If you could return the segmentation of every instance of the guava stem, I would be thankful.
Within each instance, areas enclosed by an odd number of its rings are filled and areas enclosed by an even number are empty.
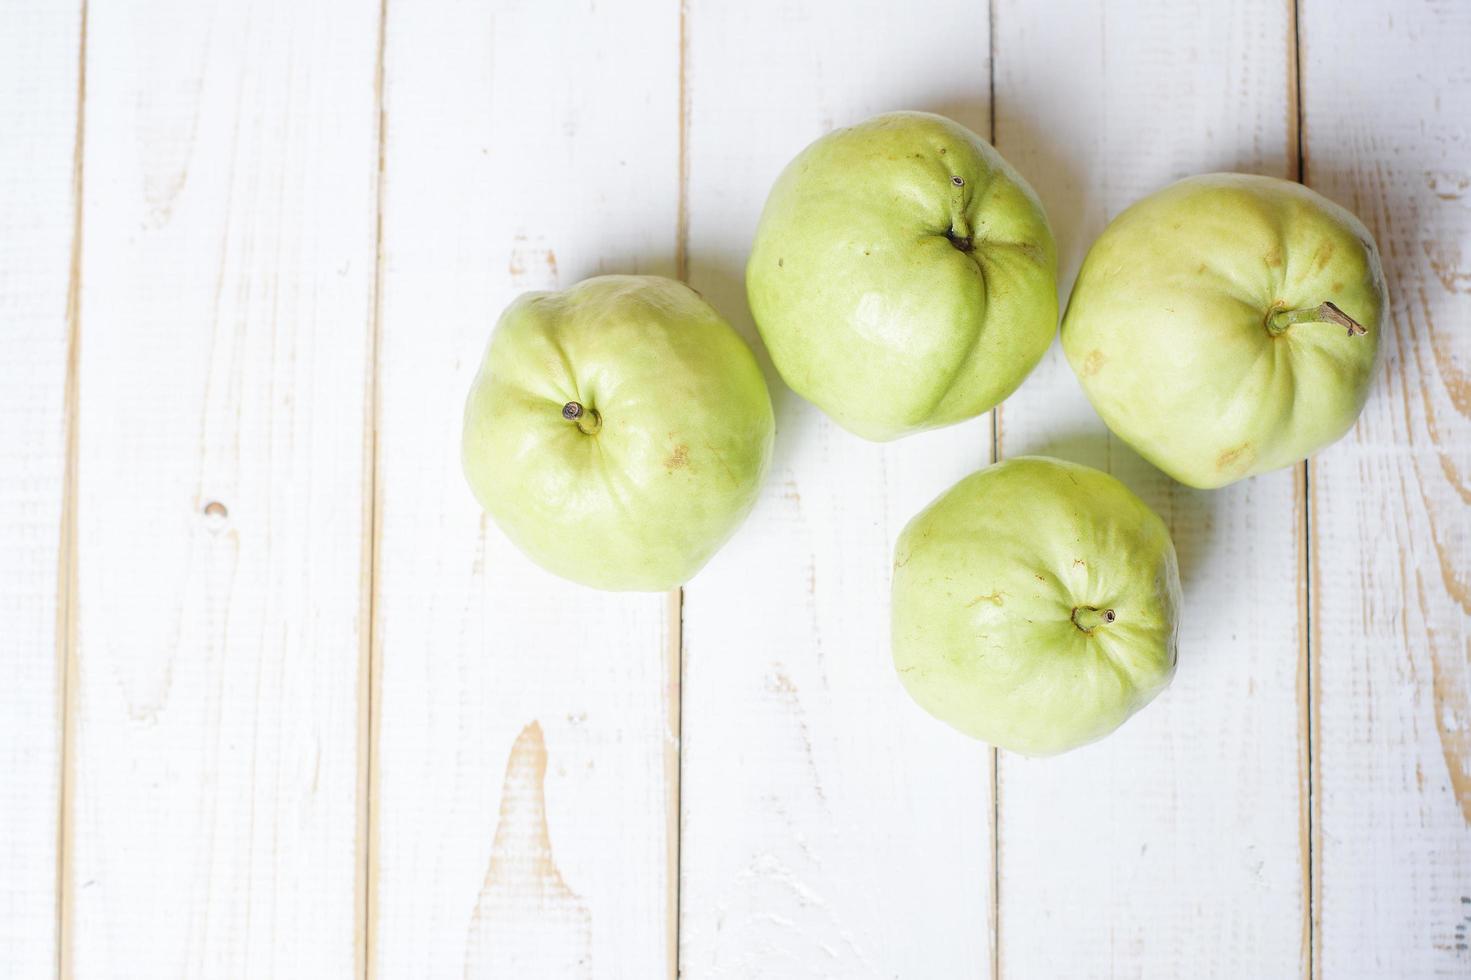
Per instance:
[[[1273,336],[1278,336],[1293,324],[1308,322],[1326,322],[1335,324],[1345,328],[1349,337],[1366,334],[1368,329],[1330,302],[1323,302],[1317,307],[1292,310],[1279,310],[1268,315],[1266,326],[1269,333]]]
[[[966,190],[964,178],[955,174],[951,179],[952,188],[951,203],[951,221],[947,236],[961,251],[969,251],[971,246],[972,232],[965,213],[966,203]]]
[[[602,424],[600,414],[596,409],[586,408],[580,403],[575,401],[569,401],[562,407],[562,417],[577,424],[579,431],[586,435],[595,435],[600,429]]]
[[[1096,607],[1088,606],[1086,607],[1075,607],[1072,612],[1071,620],[1078,629],[1086,633],[1091,633],[1098,627],[1115,622],[1117,613],[1112,609],[1100,609]]]

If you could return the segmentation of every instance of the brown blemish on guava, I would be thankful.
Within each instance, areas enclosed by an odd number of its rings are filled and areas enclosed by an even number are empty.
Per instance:
[[[1022,254],[1031,261],[1036,262],[1041,262],[1044,258],[1044,254],[1039,246],[1030,242],[1017,242],[1010,246]]]
[[[1251,452],[1251,442],[1245,442],[1238,446],[1221,452],[1216,460],[1216,468],[1223,471],[1234,468],[1241,459]]]
[[[683,468],[689,466],[689,451],[687,445],[681,444],[676,446],[664,462],[667,471],[672,472],[677,469]]]
[[[1004,604],[1003,594],[998,591],[993,592],[993,593],[976,597],[966,604],[966,608],[972,607],[983,601],[989,602],[998,607]]]
[[[1085,358],[1082,366],[1081,373],[1086,377],[1090,377],[1097,374],[1105,362],[1106,358],[1101,351],[1095,349],[1088,354]]]
[[[1323,241],[1315,251],[1313,261],[1313,271],[1320,274],[1333,257],[1336,247],[1332,241]]]
[[[1206,263],[1203,262],[1199,264],[1197,270],[1197,274],[1204,274],[1208,272],[1208,267]]]
[[[784,267],[784,259],[779,257],[777,264],[779,268]]]
[[[1283,263],[1283,255],[1280,246],[1275,246],[1265,254],[1264,261],[1267,266],[1273,268],[1281,267]]]
[[[1343,288],[1343,283],[1340,281],[1336,281],[1331,284],[1330,290],[1335,293],[1340,292]]]
[[[1073,563],[1074,567],[1080,566],[1087,567],[1087,562],[1082,559],[1075,559]]]

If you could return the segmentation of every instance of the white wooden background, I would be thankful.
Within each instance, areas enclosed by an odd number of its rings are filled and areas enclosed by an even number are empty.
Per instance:
[[[1415,977],[1471,975],[1471,9],[1465,2],[880,0],[386,0],[0,0],[0,972],[7,976],[150,977]],[[681,595],[601,595],[557,581],[524,561],[476,509],[457,467],[460,403],[496,313],[517,293],[618,270],[684,276],[754,340],[740,277],[761,200],[783,162],[826,129],[901,106],[945,112],[992,139],[1042,195],[1060,241],[1064,296],[1088,242],[1125,204],[1181,175],[1220,168],[1299,178],[1357,212],[1377,233],[1393,294],[1381,373],[1354,433],[1307,465],[1206,494],[1172,484],[1105,433],[1057,350],[993,417],[880,447],[846,435],[773,379],[779,444],[765,496],[740,534]],[[889,548],[911,512],[961,475],[997,457],[1041,450],[1110,469],[1170,522],[1187,584],[1180,668],[1172,689],[1111,739],[1057,760],[1027,761],[968,742],[919,712],[894,681],[885,639]]]

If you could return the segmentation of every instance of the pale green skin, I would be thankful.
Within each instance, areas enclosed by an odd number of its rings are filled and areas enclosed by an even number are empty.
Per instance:
[[[1049,346],[1057,321],[1055,244],[1042,208],[1033,191],[987,142],[949,119],[924,113],[899,111],[823,136],[797,156],[780,175],[765,205],[746,272],[749,307],[778,370],[788,385],[847,429],[871,440],[887,440],[920,430],[956,423],[988,411],[1018,387]],[[961,251],[946,235],[951,230],[972,235],[972,251]]]
[[[1198,488],[1212,488],[1295,463],[1342,437],[1353,425],[1365,403],[1379,345],[1385,290],[1378,251],[1370,234],[1355,216],[1300,184],[1261,176],[1211,174],[1185,179],[1131,206],[1110,224],[1089,251],[1074,288],[1062,326],[1062,346],[1092,404],[1110,429],[1150,462],[1179,481]],[[1331,301],[1368,331],[1351,337],[1344,326],[1328,322],[1298,322],[1273,335],[1266,323],[1273,311],[1314,308]]]
[[[462,449],[464,471],[477,499],[507,535],[533,561],[559,576],[601,589],[657,591],[675,588],[691,578],[735,531],[754,504],[769,463],[774,435],[773,411],[765,381],[748,346],[703,298],[681,283],[654,276],[604,276],[585,281],[564,292],[523,294],[506,310],[496,328],[466,403]],[[563,407],[573,401],[586,407],[582,423],[563,418]],[[593,435],[584,432],[595,409],[602,425]]]
[[[1177,613],[1181,600],[1177,558],[1167,530],[1161,519],[1114,477],[1089,467],[1045,457],[1020,457],[988,467],[962,480],[911,520],[897,542],[892,585],[892,648],[902,684],[924,709],[964,733],[1011,751],[1036,756],[1057,754],[1107,736],[1170,683],[1176,664]]]

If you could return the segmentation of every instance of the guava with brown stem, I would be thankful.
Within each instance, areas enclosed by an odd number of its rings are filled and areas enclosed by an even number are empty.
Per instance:
[[[1147,460],[1179,481],[1198,488],[1213,488],[1301,461],[1346,434],[1366,401],[1377,355],[1386,300],[1379,253],[1371,234],[1353,214],[1300,184],[1268,177],[1220,173],[1186,178],[1134,204],[1113,220],[1090,249],[1077,279],[1062,324],[1062,346],[1086,394],[1108,427]]]
[[[1020,457],[988,467],[960,481],[912,519],[900,535],[895,551],[892,588],[892,651],[903,686],[925,710],[966,734],[1026,755],[1052,755],[1107,736],[1166,687],[1174,674],[1181,594],[1176,553],[1163,521],[1117,479],[1096,469],[1047,457]]]
[[[735,531],[754,504],[770,460],[774,436],[773,410],[765,381],[749,347],[710,305],[684,284],[656,276],[605,276],[586,280],[565,291],[524,294],[510,305],[496,327],[464,409],[462,466],[475,497],[511,540],[534,562],[564,578],[603,589],[659,591],[675,588],[691,578]]]

